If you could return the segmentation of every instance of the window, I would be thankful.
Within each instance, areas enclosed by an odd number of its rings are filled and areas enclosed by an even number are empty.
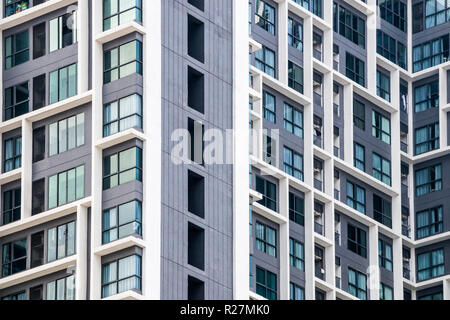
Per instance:
[[[203,11],[204,11],[204,0],[188,0],[188,3],[200,10]]]
[[[292,193],[289,193],[289,216],[290,220],[294,221],[294,222],[303,226],[304,224],[304,199]]]
[[[205,178],[202,176],[192,171],[188,170],[188,211],[193,214],[204,219],[205,215]]]
[[[304,271],[305,269],[304,245],[298,241],[292,238],[290,238],[290,266],[292,266],[296,268],[301,271]]]
[[[188,134],[189,140],[188,144],[190,147],[188,150],[188,156],[192,163],[203,165],[204,147],[204,125],[200,122],[192,119],[188,117]]]
[[[76,148],[84,145],[85,139],[84,137],[85,133],[85,116],[83,112],[79,114],[59,121],[49,125],[49,156],[53,156]]]
[[[204,102],[205,98],[204,87],[205,78],[202,73],[189,66],[188,67],[188,106],[193,109],[201,113],[204,113]]]
[[[416,155],[428,152],[434,150],[439,149],[440,143],[439,136],[440,132],[439,127],[439,122],[438,122],[416,129],[415,130],[415,153]]]
[[[303,156],[292,150],[290,148],[284,147],[284,171],[290,175],[302,181],[304,177],[303,172]]]
[[[296,64],[290,61],[288,61],[288,86],[298,92],[303,94],[303,89],[304,91],[303,84],[303,68],[302,68]]]
[[[275,77],[275,52],[263,46],[262,49],[255,52],[255,67],[273,77]]]
[[[301,52],[303,51],[303,27],[301,23],[291,18],[288,18],[288,44]]]
[[[377,29],[377,53],[381,55],[387,59],[398,65],[403,69],[407,69],[407,49],[405,45],[393,38],[379,29]]]
[[[419,32],[423,31],[424,26],[423,7],[423,3],[422,1],[413,5],[412,9],[413,15],[413,34]]]
[[[305,300],[305,293],[304,288],[301,287],[291,282],[290,285],[290,300]]]
[[[381,72],[377,70],[377,95],[384,99],[388,101],[390,101],[390,77]]]
[[[135,200],[103,211],[102,243],[105,244],[132,235],[142,235],[142,205],[140,201]]]
[[[75,254],[75,240],[76,230],[75,221],[48,230],[47,241],[48,241],[47,252],[47,261],[50,262],[61,259],[68,256]]]
[[[273,257],[277,257],[276,250],[277,252],[276,243],[276,230],[266,225],[256,221],[256,249],[265,253]]]
[[[46,300],[75,300],[75,275],[70,276],[47,283]]]
[[[33,163],[38,162],[44,159],[45,157],[45,126],[41,127],[40,127],[33,130]]]
[[[30,7],[30,3],[29,0],[6,0],[4,1],[5,13],[5,17],[7,17],[28,9]]]
[[[45,106],[46,104],[45,97],[46,99],[46,75],[44,74],[33,78],[33,110],[36,110],[41,108]]]
[[[351,11],[341,6],[339,8],[339,34],[343,36],[354,43],[362,48],[365,48],[365,31],[366,27],[365,24],[365,20],[352,13]]]
[[[204,282],[198,279],[191,276],[188,276],[188,300],[203,300],[205,299],[204,294],[205,290],[205,286]]]
[[[378,2],[380,13],[381,18],[386,21],[393,25],[405,33],[407,30],[407,4],[399,0],[380,0]],[[414,8],[412,12],[415,12]]]
[[[84,197],[84,171],[85,167],[83,165],[76,168],[66,171],[60,173],[49,177],[48,194],[49,194],[48,205],[50,209],[75,201]]]
[[[275,165],[276,163],[276,158],[277,154],[276,154],[278,149],[276,144],[276,140],[271,138],[271,136],[267,134],[263,134],[263,160],[269,164]]]
[[[109,83],[135,73],[142,75],[142,54],[143,50],[141,41],[134,40],[104,53],[104,84]]]
[[[197,268],[201,270],[205,270],[205,230],[191,223],[188,223],[188,264]]]
[[[27,264],[27,238],[4,244],[2,248],[2,277],[6,277],[17,273],[26,270]]]
[[[33,28],[33,59],[36,59],[45,55],[46,51],[46,23],[44,22],[32,27]]]
[[[443,293],[441,292],[433,294],[432,294],[419,297],[418,298],[417,300],[443,300]]]
[[[390,161],[373,152],[372,157],[372,166],[373,168],[372,173],[373,177],[377,179],[390,186],[391,184],[391,165]]]
[[[21,188],[16,188],[18,189],[10,190],[3,192],[3,200],[2,221],[2,225],[6,225],[15,221],[20,220],[21,214]]]
[[[365,171],[365,147],[355,142],[354,145],[354,166],[359,169],[363,171]]]
[[[33,181],[32,186],[32,215],[35,215],[45,211],[45,178],[41,179],[36,181]]]
[[[393,289],[390,287],[382,283],[380,283],[380,300],[393,300]]]
[[[31,235],[31,268],[34,268],[44,264],[44,231],[42,231]]]
[[[416,197],[424,195],[429,193],[438,191],[442,189],[442,165],[440,164],[415,171],[415,183]]]
[[[433,251],[423,253],[417,255],[417,280],[421,281],[433,278],[444,275],[444,249],[438,249]]]
[[[416,113],[424,111],[433,108],[439,108],[439,80],[414,88],[414,104]]]
[[[284,103],[284,127],[288,132],[292,133],[298,137],[302,139],[303,139],[303,112],[298,110],[286,103]]]
[[[4,145],[4,173],[17,169],[21,167],[21,157],[22,145],[22,141],[21,137],[17,137],[5,140]]]
[[[261,0],[256,0],[255,19],[255,24],[260,26],[262,28],[272,34],[275,35],[275,11],[274,7],[271,6],[265,2]]]
[[[193,58],[204,64],[204,53],[205,49],[204,48],[205,26],[203,22],[199,20],[188,14],[188,28],[187,26],[188,32],[188,55]]]
[[[138,255],[131,255],[133,256],[126,257],[110,263],[104,264],[102,268],[102,299],[122,292],[135,289],[141,292],[142,268],[141,257]]]
[[[389,271],[393,272],[393,260],[392,247],[390,244],[383,240],[379,239],[378,242],[379,262],[379,266],[384,268]]]
[[[27,113],[29,110],[29,91],[28,84],[26,81],[25,83],[19,84],[15,86],[5,89],[4,116],[5,121],[15,118]]]
[[[103,159],[103,191],[134,180],[142,181],[142,150],[138,147],[134,147],[106,157]]]
[[[416,228],[417,232],[417,238],[420,239],[434,235],[443,232],[443,206],[438,206],[440,207],[436,207],[417,212]]]
[[[442,63],[448,61],[449,55],[449,36],[448,34],[441,37],[421,44],[417,46],[413,47],[413,72],[420,71]]]
[[[26,300],[26,292],[24,291],[18,293],[6,296],[1,298],[1,300],[6,301],[13,301],[22,300]]]
[[[353,104],[353,120],[354,126],[362,130],[365,130],[365,105],[362,103],[354,99]]]
[[[392,226],[392,211],[391,202],[384,199],[374,194],[373,197],[373,201],[374,219],[379,222],[391,228]]]
[[[271,94],[266,91],[263,91],[263,113],[264,119],[274,123],[276,122],[276,103],[275,96]]]
[[[365,189],[359,186],[348,181],[347,182],[347,205],[348,205],[353,208],[364,214],[365,214],[366,210],[365,203]]]
[[[103,132],[103,136],[106,137],[126,130],[130,128],[137,128],[142,129],[142,97],[138,94],[134,94],[104,105]]]
[[[277,199],[276,190],[276,185],[273,183],[258,176],[256,176],[256,191],[261,193],[263,195],[263,199],[257,202],[276,212],[276,203]]]
[[[372,136],[388,144],[390,144],[390,119],[382,115],[378,112],[374,110],[372,110]]]
[[[105,31],[115,27],[122,24],[132,21],[142,22],[142,0],[104,0],[103,5],[104,10],[103,21],[103,30]]]
[[[27,30],[10,36],[5,39],[5,69],[8,69],[26,62],[29,60],[29,31]]]
[[[277,275],[269,271],[264,269],[257,266],[256,269],[256,293],[260,295],[269,300],[277,300]]]
[[[358,298],[362,300],[366,300],[367,298],[367,276],[364,274],[353,269],[349,268],[348,271],[348,287],[349,293]]]
[[[365,65],[363,61],[346,52],[346,76],[349,78],[362,86],[365,86]]]
[[[425,28],[427,29],[444,23],[450,20],[450,0],[427,0],[425,7]]]
[[[322,0],[292,0],[297,3],[314,14],[320,17],[322,17]]]
[[[65,99],[77,95],[77,63],[73,64],[55,71],[51,72],[49,76],[50,77],[49,88],[49,103],[51,104]]]
[[[365,258],[367,257],[367,246],[366,231],[352,225],[348,224],[348,250],[349,250]]]
[[[68,13],[52,20],[50,20],[49,25],[49,51],[51,52],[62,49],[73,44],[77,42],[77,11],[73,11],[73,13]]]

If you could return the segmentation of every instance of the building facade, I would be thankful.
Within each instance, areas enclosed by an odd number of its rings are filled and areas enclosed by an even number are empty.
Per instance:
[[[450,299],[450,190],[445,185],[449,175],[450,64],[449,60],[450,0],[104,0],[1,0],[0,7],[1,112],[0,237],[1,252],[0,300],[194,299],[311,299],[324,300],[379,299],[432,300]]]

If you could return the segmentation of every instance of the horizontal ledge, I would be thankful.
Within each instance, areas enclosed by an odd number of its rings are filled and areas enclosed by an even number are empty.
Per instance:
[[[100,139],[95,145],[98,149],[103,150],[132,139],[138,139],[144,142],[146,141],[146,136],[141,132],[133,128],[126,130],[122,132],[117,133],[107,137]]]
[[[120,239],[103,245],[95,249],[94,250],[94,254],[101,257],[124,249],[136,246],[144,249],[145,247],[145,243],[143,240],[133,236],[128,236],[128,237]]]
[[[114,28],[103,32],[96,36],[95,40],[100,44],[104,44],[113,40],[135,32],[137,32],[143,35],[147,34],[146,33],[145,28],[140,24],[134,21],[130,22],[122,25],[120,25]]]

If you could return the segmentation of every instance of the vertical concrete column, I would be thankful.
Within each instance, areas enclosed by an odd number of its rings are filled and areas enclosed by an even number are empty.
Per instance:
[[[85,300],[87,292],[87,267],[88,269],[87,260],[87,253],[88,233],[87,235],[88,227],[88,210],[85,206],[77,205],[76,232],[76,250],[77,258],[75,282],[76,294],[76,300]]]
[[[2,39],[0,42],[0,61],[3,62],[4,60],[4,47],[3,34],[3,30],[0,29],[0,39]],[[2,18],[4,13],[3,6],[4,1],[0,1],[0,15]],[[4,103],[3,102],[3,87],[0,91],[0,102]],[[4,107],[0,108],[0,121],[3,121],[3,108]],[[3,72],[0,72],[0,83],[3,84]],[[2,148],[0,148],[0,149],[4,149]]]
[[[447,92],[448,85],[447,76],[447,70],[441,67],[439,69],[439,105],[440,113],[439,111],[440,144],[440,148],[445,148],[448,144],[447,125],[447,112],[441,109],[446,106],[448,101]]]
[[[78,94],[88,91],[89,77],[89,14],[89,1],[78,1],[77,23],[76,23],[78,39],[78,74],[77,72],[78,80]]]
[[[366,78],[366,86],[371,94],[376,95],[376,73],[377,63],[376,56],[377,52],[376,47],[376,29],[377,25],[376,4],[375,0],[368,0],[368,6],[375,11],[367,16],[367,35],[366,44],[367,58],[366,67],[367,71]]]
[[[443,280],[443,299],[446,300],[450,300],[450,278],[447,278]]]
[[[288,0],[280,0],[278,4],[278,73],[279,79],[283,84],[287,85],[288,83],[288,29]]]
[[[143,189],[144,197],[143,206],[144,210],[143,227],[144,240],[146,244],[143,254],[143,288],[143,294],[146,299],[160,300],[161,272],[161,204],[162,146],[162,123],[161,76],[155,78],[154,75],[161,75],[162,70],[161,15],[161,9],[162,1],[153,1],[151,6],[144,7],[143,20],[147,33],[144,37],[144,61],[148,61],[144,65],[144,90],[143,107],[151,112],[144,120],[144,132],[148,139],[144,145],[144,166]]]
[[[411,18],[407,19],[407,45],[406,43],[407,49],[407,57],[408,71],[412,73],[413,67],[413,60],[412,47],[413,49],[412,42],[412,37],[413,23]],[[407,4],[407,17],[413,17],[412,6],[412,1],[408,1]]]
[[[333,119],[334,115],[333,108],[333,77],[331,71],[323,75],[323,97],[324,119],[324,123],[329,125],[324,125],[324,150],[331,155],[333,154],[334,142],[334,138]],[[325,173],[328,177],[331,170],[327,170],[330,172],[325,171]],[[327,186],[325,186],[325,190],[327,190]],[[325,182],[328,184],[329,180]],[[332,65],[329,67],[332,68]],[[328,194],[332,194],[327,192]]]
[[[394,299],[397,300],[403,300],[403,289],[402,291],[403,285],[403,252],[402,239],[403,238],[399,237],[393,240],[393,265]]]
[[[305,231],[305,242],[304,246],[305,254],[305,300],[315,300],[315,275],[314,252],[314,216],[313,212],[314,208],[314,199],[313,192],[311,191],[306,193],[305,194],[305,225],[304,223]]]
[[[287,178],[280,179],[280,213],[283,217],[287,219],[287,223],[280,224],[280,281],[280,300],[289,300],[290,296],[289,287],[290,280],[289,245],[289,182]]]
[[[369,296],[370,300],[379,300],[380,275],[378,257],[378,225],[373,225],[369,227],[369,237],[368,241],[369,249],[368,247],[369,258],[368,287],[370,294]]]
[[[408,82],[408,111],[407,109],[408,115],[408,154],[413,156],[414,152],[413,153],[414,146],[414,129],[413,131],[414,125],[413,117],[414,111],[414,107],[413,98],[414,94],[413,89],[413,82],[412,81]]]
[[[344,141],[348,142],[353,141],[353,84],[349,84],[344,86],[343,90],[344,100],[343,98],[344,104],[343,108],[344,118]],[[344,143],[343,147],[344,149],[344,159],[348,164],[353,164],[353,147],[352,143]]]
[[[32,122],[25,119],[22,122],[22,156],[21,165],[22,169],[21,190],[21,219],[25,219],[31,217],[32,205],[32,155],[33,133]]]
[[[250,246],[248,217],[249,213],[249,186],[248,179],[241,178],[248,175],[249,165],[248,157],[249,151],[248,106],[249,85],[248,80],[248,36],[247,32],[243,32],[247,27],[248,1],[233,0],[233,75],[233,128],[234,132],[233,139],[233,299],[249,299],[249,264]],[[262,147],[258,146],[258,157],[262,158]],[[258,127],[262,130],[262,121],[258,121]],[[260,129],[257,136],[261,136]],[[259,107],[259,113],[262,107]]]
[[[322,54],[323,58],[323,62],[332,69],[333,67],[333,10],[333,1],[323,1],[323,18],[332,28],[328,30],[323,30],[323,50]]]
[[[411,248],[410,251],[411,258],[410,261],[410,279],[412,282],[416,282],[417,281],[416,276],[416,255],[415,248]]]

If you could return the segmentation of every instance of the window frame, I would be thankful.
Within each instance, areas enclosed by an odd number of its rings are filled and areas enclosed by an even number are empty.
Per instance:
[[[304,79],[304,71],[302,67],[289,60],[288,63],[288,86],[294,90],[302,94],[303,94],[304,90],[304,83],[303,85]],[[296,71],[300,72],[301,74],[301,79],[296,79]]]
[[[143,125],[143,99],[141,95],[136,93],[121,98],[117,100],[107,103],[103,105],[103,137],[108,137],[131,128],[137,128],[142,129]],[[139,104],[135,108],[136,113],[129,114],[122,118],[121,115],[121,102],[125,99],[130,98],[135,96]],[[117,118],[112,120],[106,121],[106,112],[108,107],[112,108],[115,103],[117,104]],[[137,119],[137,124],[132,127],[121,129],[121,122],[127,119],[133,118]],[[112,133],[111,129],[111,125],[117,122],[117,131]],[[106,134],[106,128],[109,127],[109,134]],[[140,111],[140,113],[137,112]]]
[[[5,96],[4,101],[4,105],[3,109],[4,113],[4,121],[7,121],[28,113],[30,110],[30,90],[28,81],[5,88],[4,93]],[[17,92],[20,88],[25,88],[25,84],[26,85],[28,96],[25,100],[18,101],[17,98],[18,95]],[[8,102],[6,100],[8,90],[11,90],[11,105],[8,105]],[[27,105],[26,111],[22,112],[23,111],[19,112],[21,107]],[[8,116],[8,110],[12,110],[10,116]]]
[[[379,266],[391,272],[393,271],[393,252],[392,245],[388,243],[384,240],[382,239],[378,239],[378,250]],[[391,257],[389,258],[387,255],[387,248],[390,248],[390,253]]]
[[[347,180],[346,187],[346,204],[356,210],[364,214],[366,214],[366,201],[367,203],[366,196],[366,192],[365,188],[361,187],[358,185],[354,183]],[[358,201],[357,190],[359,189],[363,191],[364,198],[364,202],[362,202]],[[351,185],[353,194],[349,195],[348,190],[350,185]],[[358,207],[362,208],[363,211],[359,210]]]
[[[277,288],[278,284],[277,283],[277,275],[274,273],[261,267],[257,266],[256,267],[256,293],[260,295],[269,300],[277,300],[278,295]],[[260,282],[258,282],[258,270],[264,273],[264,283]],[[270,288],[268,283],[269,281],[268,280],[269,276],[274,278],[272,279],[275,280],[275,288]],[[262,293],[263,290],[266,293]]]
[[[276,25],[275,27],[276,19],[276,11],[274,7],[269,4],[265,1],[261,0],[256,0],[255,5],[255,24],[257,25],[271,34],[274,35],[276,34]],[[258,9],[261,9],[259,6],[261,6],[262,4],[262,11],[264,11],[260,14]],[[273,21],[271,21],[271,16],[273,17]]]
[[[30,41],[29,28],[20,32],[11,35],[5,38],[5,55],[4,59],[5,65],[5,70],[8,70],[16,66],[20,65],[29,61],[30,59]],[[28,43],[26,48],[21,49],[17,51],[17,36],[25,35]],[[27,58],[23,62],[17,63],[16,62],[17,57],[25,53],[28,52]],[[7,42],[11,40],[11,54],[7,54]],[[10,59],[10,64],[8,64],[8,59]]]
[[[364,230],[349,223],[347,225],[348,232],[347,233],[347,249],[352,252],[364,258],[367,258],[367,232]],[[353,229],[354,231],[355,239],[351,238],[351,234],[350,230]],[[354,249],[351,248],[354,246]]]
[[[121,25],[120,17],[125,13],[130,11],[135,10],[135,12],[134,19],[130,21],[137,21],[135,22],[142,23],[142,1],[140,0],[136,1],[136,0],[131,1],[135,3],[134,7],[129,7],[128,9],[121,11],[120,5],[120,1],[118,0],[103,0],[103,8],[107,7],[106,6],[106,2],[109,1],[116,1],[117,3],[117,12],[108,16],[105,15],[105,10],[103,10],[103,21],[102,28],[103,26],[103,31],[106,31],[114,28]],[[117,25],[110,24],[109,28],[106,27],[106,20],[111,19],[117,16]],[[128,23],[129,21],[125,21],[124,23]]]
[[[416,212],[416,235],[417,239],[423,239],[443,232],[443,205],[434,207]],[[419,226],[419,215],[426,215],[428,224]],[[422,229],[426,231],[424,235],[421,234]]]
[[[106,50],[103,55],[104,59],[103,68],[103,84],[105,85],[116,81],[133,74],[143,74],[143,43],[139,40],[136,39],[123,43],[113,48]],[[135,54],[134,59],[122,63],[120,49],[125,46],[136,41],[136,50]],[[115,50],[117,50],[117,65],[106,69],[106,55],[111,53]],[[135,68],[135,72],[121,76],[121,69],[134,63]],[[113,79],[112,74],[113,70],[117,70],[117,79]],[[108,82],[107,80],[106,74],[110,73],[110,78]]]
[[[78,93],[78,63],[76,62],[61,68],[49,72],[49,84],[48,89],[49,98],[48,100],[50,105],[64,100],[76,96]],[[68,70],[67,71],[66,83],[62,86],[61,85],[61,72],[64,72],[64,70]],[[52,92],[52,81],[57,80],[57,92]],[[67,88],[67,92],[65,94],[65,98],[60,88],[65,86]],[[71,67],[74,72],[72,78],[70,75]],[[75,82],[72,83],[72,89],[74,89],[74,92],[70,92],[71,90],[71,80]],[[56,78],[52,78],[54,74],[56,74]],[[55,101],[53,95],[57,96]]]
[[[277,230],[261,222],[256,221],[255,226],[256,230],[255,235],[255,245],[256,249],[272,257],[277,258]],[[273,237],[274,243],[271,243],[269,238],[268,233],[272,233]],[[259,237],[260,236],[259,229],[261,229],[263,238]]]
[[[21,219],[21,187],[8,190],[2,192],[2,216],[1,225],[4,226],[19,220]],[[10,198],[10,202],[11,208],[5,208],[7,201],[4,199],[8,196]],[[4,218],[9,214],[9,219]],[[18,198],[18,205],[17,202],[17,197]],[[17,216],[18,213],[18,218]]]
[[[142,264],[142,256],[138,254],[134,254],[119,258],[110,262],[104,263],[102,264],[101,283],[101,294],[102,298],[110,297],[120,293],[118,284],[123,281],[134,278],[138,280],[138,288],[134,288],[129,290],[135,290],[142,291],[142,275],[143,271]],[[120,278],[119,262],[126,259],[132,257],[137,259],[134,264],[138,263],[138,269],[141,273],[137,275],[135,271],[133,275],[124,278]],[[116,267],[115,280],[104,283],[104,272],[106,266],[110,266],[115,263]],[[104,287],[108,287],[113,284],[116,284],[116,288],[115,292],[111,295],[105,296]]]
[[[391,120],[383,115],[379,112],[375,110],[372,109],[372,136],[379,140],[380,140],[390,145],[391,143]],[[385,131],[383,128],[383,120],[387,120],[387,122],[389,126],[389,132]],[[387,137],[388,142],[384,140],[384,137]]]
[[[289,250],[290,266],[295,268],[301,271],[305,271],[305,257],[304,244],[301,242],[291,237],[289,239]],[[300,252],[297,252],[297,245],[300,246]]]
[[[303,156],[292,149],[285,146],[283,148],[283,167],[284,165],[283,171],[292,176],[302,181],[304,181],[304,160]],[[301,159],[301,163],[302,167],[300,168],[296,167],[295,164],[295,160],[297,156]],[[290,155],[290,158],[286,159],[287,153]]]
[[[142,202],[136,199],[135,200],[129,201],[107,209],[102,210],[102,244],[112,243],[113,242],[126,237],[136,235],[142,236]],[[135,203],[135,210],[138,209],[138,212],[135,212],[134,216],[134,220],[128,221],[126,223],[120,224],[120,208],[131,203]],[[110,211],[116,209],[116,218],[115,225],[111,226],[108,228],[105,227],[105,215],[110,213]],[[133,229],[134,231],[138,230],[138,232],[134,232],[130,234],[126,234],[125,236],[120,237],[120,228],[129,225],[133,224],[137,224],[138,227],[135,225]],[[106,242],[104,237],[105,233],[109,233],[113,230],[117,230],[117,234],[115,239],[107,241]]]
[[[85,176],[85,166],[83,163],[82,165],[57,173],[53,175],[48,178],[48,208],[50,209],[57,208],[72,202],[76,201],[85,197],[85,185],[86,181]],[[74,181],[75,185],[74,192],[75,198],[71,201],[69,201],[69,181],[68,177],[69,173],[73,171],[74,173]],[[60,202],[60,176],[65,174],[65,201]],[[56,196],[55,198],[56,204],[54,207],[50,197],[52,193],[53,188],[51,187],[51,183],[55,183],[56,182]],[[79,187],[77,183],[77,171],[82,169],[82,181],[79,181],[80,185]],[[81,192],[77,196],[78,186]],[[53,179],[56,179],[54,182]]]
[[[284,129],[289,132],[302,139],[304,138],[304,134],[303,123],[304,121],[303,116],[303,112],[296,108],[285,102],[284,103]],[[297,124],[296,118],[296,114],[300,118],[301,122]]]
[[[142,148],[137,146],[133,146],[133,147],[125,149],[120,151],[103,157],[103,170],[102,177],[103,191],[110,189],[135,180],[142,182],[143,174],[143,153]],[[132,149],[136,149],[136,162],[133,167],[126,168],[121,171],[120,162],[120,154],[127,151]],[[117,156],[117,172],[110,173],[105,175],[105,162],[108,158],[110,162],[112,156]],[[130,171],[135,171],[135,179],[121,183],[120,176],[125,173]],[[117,176],[117,184],[111,186],[111,177]],[[105,179],[110,179],[109,187],[105,187]]]

